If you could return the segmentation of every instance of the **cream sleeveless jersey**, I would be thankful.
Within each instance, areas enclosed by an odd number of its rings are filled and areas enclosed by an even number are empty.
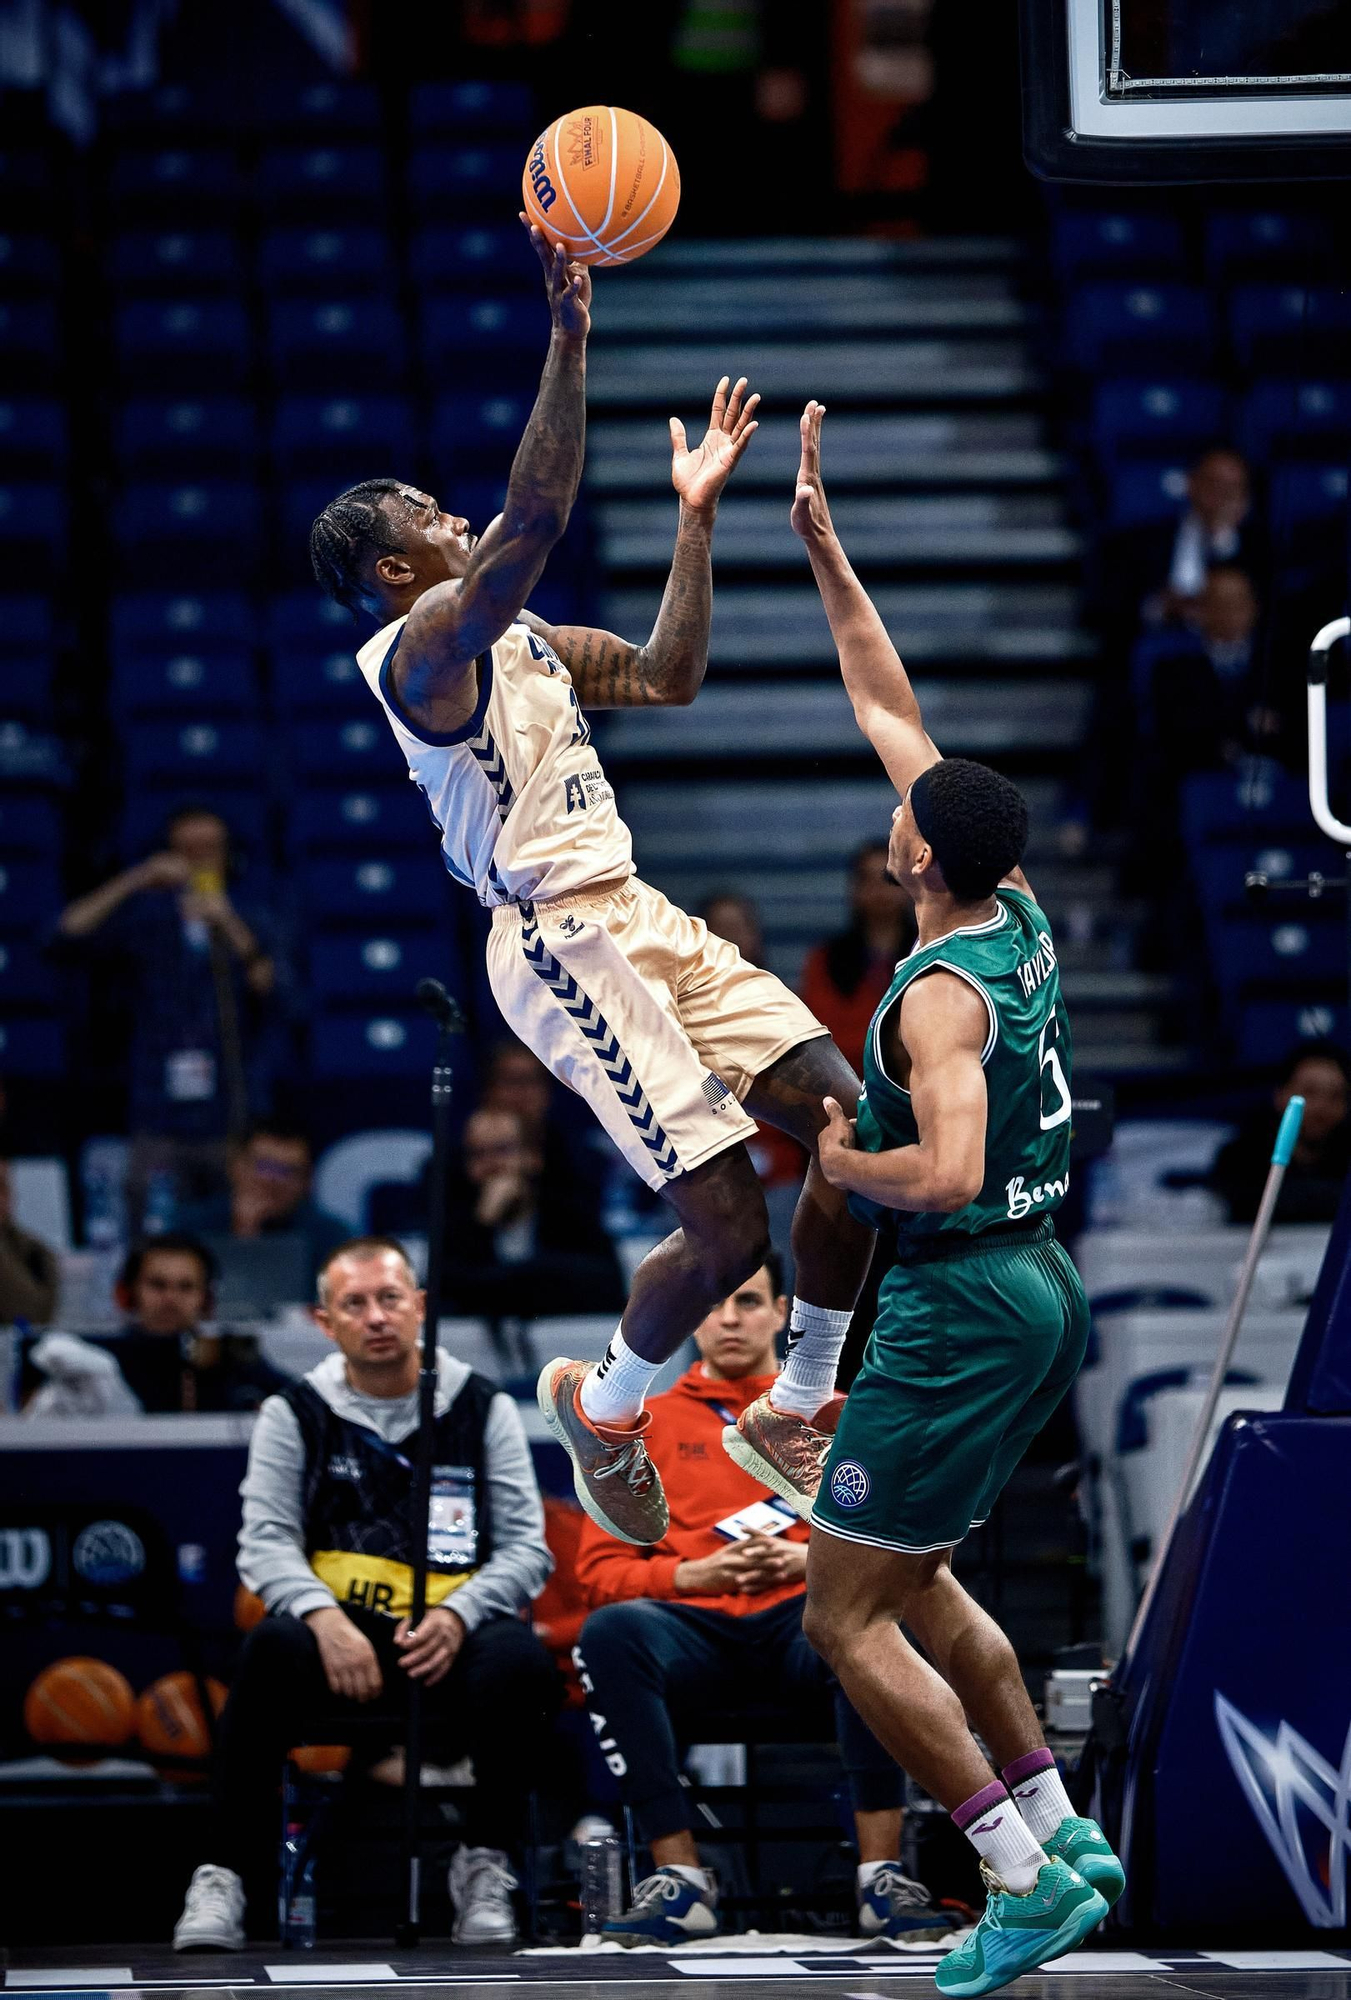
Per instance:
[[[567,671],[548,643],[517,622],[478,661],[479,692],[472,716],[453,733],[422,731],[403,713],[390,675],[393,657],[405,621],[400,618],[379,631],[357,654],[358,665],[384,711],[439,830],[444,863],[455,880],[473,889],[485,906],[549,900],[627,881],[634,869],[630,833],[616,811],[614,795],[596,756]]]

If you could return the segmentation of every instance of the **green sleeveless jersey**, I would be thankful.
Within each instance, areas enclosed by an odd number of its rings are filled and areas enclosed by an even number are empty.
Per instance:
[[[989,1229],[1048,1216],[1067,1193],[1069,1170],[1071,1043],[1049,923],[1030,895],[1003,887],[997,893],[997,915],[984,924],[957,930],[903,959],[869,1029],[864,1061],[864,1087],[857,1118],[857,1144],[874,1153],[915,1143],[919,1137],[909,1094],[887,1075],[882,1056],[883,1032],[908,985],[939,966],[962,977],[982,996],[988,1010],[989,1030],[982,1058],[988,1097],[984,1184],[975,1200],[957,1213],[894,1213],[858,1195],[849,1199],[854,1214],[877,1227],[896,1227],[902,1241],[949,1231],[975,1236]]]

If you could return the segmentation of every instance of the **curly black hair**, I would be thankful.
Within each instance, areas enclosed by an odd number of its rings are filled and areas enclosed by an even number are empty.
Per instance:
[[[909,795],[917,828],[930,845],[949,891],[960,900],[975,902],[987,899],[1020,862],[1028,839],[1028,806],[1015,784],[987,765],[963,758],[949,758],[932,765],[914,781]]]
[[[353,612],[361,610],[364,593],[362,567],[369,555],[402,554],[405,547],[384,504],[387,496],[405,491],[405,483],[388,477],[363,481],[338,496],[325,507],[311,526],[309,546],[314,575],[326,594]]]

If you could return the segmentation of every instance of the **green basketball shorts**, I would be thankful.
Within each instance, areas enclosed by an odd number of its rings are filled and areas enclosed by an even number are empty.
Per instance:
[[[1027,1243],[963,1241],[953,1254],[894,1268],[883,1282],[876,1324],[838,1425],[812,1516],[813,1525],[843,1539],[905,1553],[927,1553],[953,1545],[983,1522],[1034,1436],[1069,1389],[1082,1362],[1089,1328],[1088,1305],[1076,1271],[1047,1224],[1036,1227]]]

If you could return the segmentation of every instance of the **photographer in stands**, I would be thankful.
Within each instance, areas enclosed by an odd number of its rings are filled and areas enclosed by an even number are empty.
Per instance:
[[[362,1237],[336,1250],[321,1272],[316,1319],[338,1350],[263,1407],[253,1435],[244,1485],[239,1574],[269,1612],[245,1643],[219,1729],[215,1860],[196,1869],[174,1937],[175,1949],[236,1949],[244,1945],[244,1885],[274,1828],[276,1794],[285,1751],[304,1739],[342,1742],[344,1728],[364,1712],[391,1710],[395,1741],[409,1681],[421,1682],[439,1757],[473,1756],[475,1781],[467,1808],[467,1842],[453,1858],[450,1881],[457,1943],[508,1943],[516,1937],[509,1854],[522,1840],[529,1789],[561,1691],[555,1668],[523,1617],[550,1570],[540,1499],[515,1403],[445,1350],[439,1350],[427,1613],[409,1630],[413,1552],[407,1517],[418,1446],[418,1348],[425,1298],[398,1243]]]
[[[814,1704],[833,1683],[802,1634],[808,1528],[733,1463],[722,1448],[722,1432],[777,1374],[776,1341],[787,1319],[779,1263],[772,1259],[708,1315],[694,1334],[700,1358],[668,1392],[653,1398],[645,1443],[667,1491],[672,1521],[666,1538],[649,1549],[622,1545],[588,1520],[576,1555],[578,1580],[593,1606],[575,1655],[601,1749],[652,1855],[655,1872],[636,1885],[632,1907],[606,1927],[606,1936],[628,1944],[682,1943],[718,1931],[717,1892],[712,1874],[700,1866],[688,1797],[680,1785],[675,1713],[686,1741],[697,1741],[700,1716],[761,1701]],[[915,1942],[945,1936],[952,1924],[900,1870],[901,1773],[836,1690],[836,1722],[853,1803],[859,1853],[857,1896],[861,1931]]]

